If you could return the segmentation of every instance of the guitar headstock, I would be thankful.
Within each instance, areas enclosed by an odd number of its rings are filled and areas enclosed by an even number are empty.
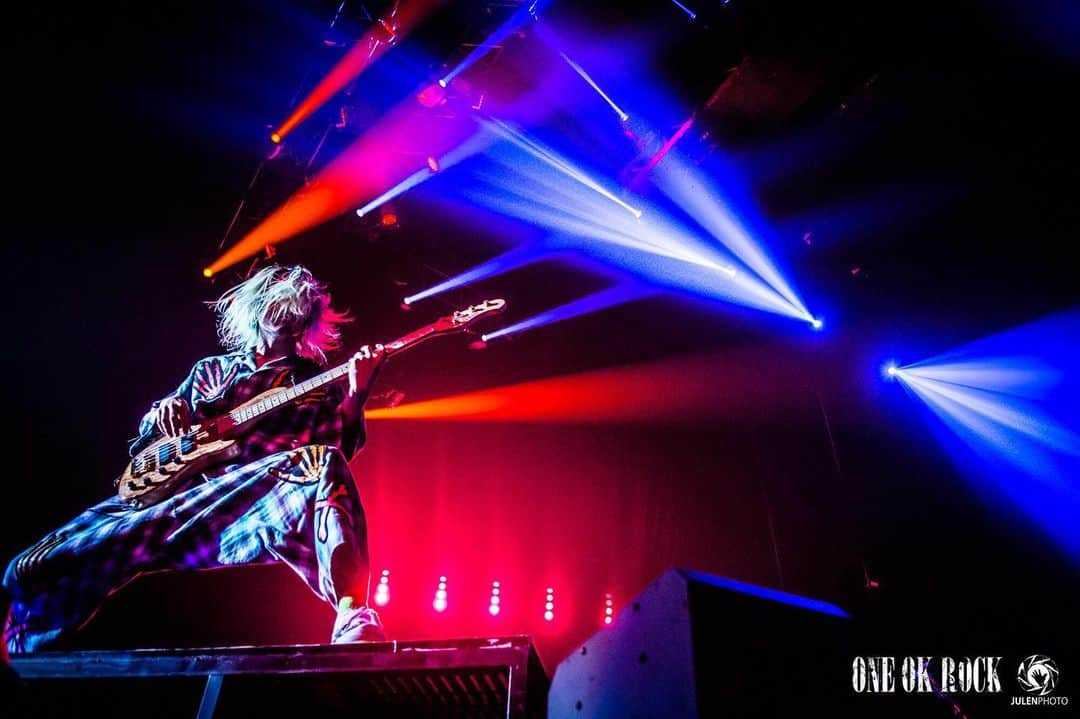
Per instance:
[[[503,299],[489,299],[436,320],[432,325],[437,332],[449,332],[464,329],[484,317],[502,312],[507,302]]]

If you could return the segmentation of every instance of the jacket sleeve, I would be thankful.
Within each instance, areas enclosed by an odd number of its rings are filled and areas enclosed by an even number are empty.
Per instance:
[[[192,389],[197,371],[204,360],[198,360],[181,384],[171,393],[152,403],[151,407],[142,417],[138,426],[138,436],[129,441],[129,456],[133,456],[140,451],[160,434],[157,429],[154,420],[155,413],[159,405],[166,400],[176,397],[184,398],[190,407],[192,403]]]

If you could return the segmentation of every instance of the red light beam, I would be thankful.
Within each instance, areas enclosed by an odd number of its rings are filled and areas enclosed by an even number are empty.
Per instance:
[[[410,32],[434,9],[446,0],[406,0],[392,8],[388,14],[375,22],[372,26],[304,99],[281,125],[271,134],[271,140],[278,144],[297,126],[362,73],[400,38]]]
[[[811,388],[803,372],[793,371],[783,350],[766,348],[679,356],[651,362],[567,375],[366,411],[366,418],[373,420],[497,421],[540,422],[587,422],[688,421],[758,412],[775,413],[800,407]]]
[[[460,145],[477,131],[468,115],[432,123],[427,110],[410,97],[389,112],[321,171],[308,185],[302,188],[203,271],[207,277],[346,212],[362,206],[416,172],[416,153],[422,152],[422,156],[439,155]]]

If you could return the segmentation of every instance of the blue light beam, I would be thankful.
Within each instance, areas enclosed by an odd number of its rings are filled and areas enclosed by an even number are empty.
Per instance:
[[[534,27],[536,34],[564,60],[570,68],[576,72],[612,109],[623,123],[630,119],[628,114],[605,93],[584,68],[573,60],[569,56],[562,48],[554,33],[541,22],[537,22]]]
[[[801,318],[814,325],[815,320],[792,287],[788,283],[760,244],[756,242],[742,225],[735,214],[722,200],[723,194],[703,173],[694,169],[676,154],[668,153],[654,169],[654,184],[718,241],[727,247],[735,256],[756,273],[797,310]]]
[[[640,285],[628,283],[615,286],[587,296],[544,312],[482,336],[484,343],[502,337],[519,333],[595,312],[646,297],[653,293],[651,289]]]
[[[719,244],[692,231],[643,198],[632,197],[633,206],[648,208],[640,217],[625,212],[620,204],[611,202],[612,192],[594,190],[602,185],[559,154],[505,125],[496,125],[495,129],[510,141],[493,145],[485,155],[492,163],[473,172],[470,182],[455,187],[471,202],[505,216],[525,221],[564,239],[583,254],[601,260],[653,284],[714,299],[719,299],[809,322],[814,320],[804,308],[793,306],[752,272],[739,270]]]
[[[535,18],[547,3],[537,0],[531,3],[522,5],[503,23],[489,36],[472,50],[467,55],[457,66],[438,81],[439,85],[445,88],[458,76],[473,66],[489,52],[493,49],[499,47],[502,42],[531,18]]]
[[[462,273],[424,290],[404,298],[402,303],[409,305],[451,290],[505,273],[539,260],[549,257],[551,253],[541,242],[518,247]]]
[[[1080,487],[1076,481],[1080,474],[1080,385],[1074,369],[1080,365],[1080,312],[1075,310],[995,335],[942,356],[907,366],[886,365],[885,372],[926,405],[941,424],[933,428],[952,461],[985,497],[1019,513],[1062,546],[1072,561],[1080,565]]]
[[[515,145],[530,155],[611,201],[624,209],[636,218],[641,218],[643,212],[625,202],[552,150],[508,124],[498,120],[480,120],[482,126],[497,136]]]
[[[425,166],[382,194],[356,210],[356,216],[362,217],[434,176],[436,172]],[[491,140],[485,133],[477,132],[453,149],[436,159],[436,165],[441,173],[482,150],[490,144]]]

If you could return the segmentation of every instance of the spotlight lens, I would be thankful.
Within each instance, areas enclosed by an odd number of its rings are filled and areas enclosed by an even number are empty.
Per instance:
[[[891,377],[895,377],[898,371],[896,365],[889,365],[886,369],[887,375]]]
[[[813,318],[811,322],[813,328],[817,330],[823,328],[823,320],[819,318]]]
[[[549,622],[552,621],[554,616],[552,611],[546,611],[544,614],[544,619]]]
[[[500,611],[500,607],[496,604],[489,605],[489,613],[493,616],[498,615]]]

